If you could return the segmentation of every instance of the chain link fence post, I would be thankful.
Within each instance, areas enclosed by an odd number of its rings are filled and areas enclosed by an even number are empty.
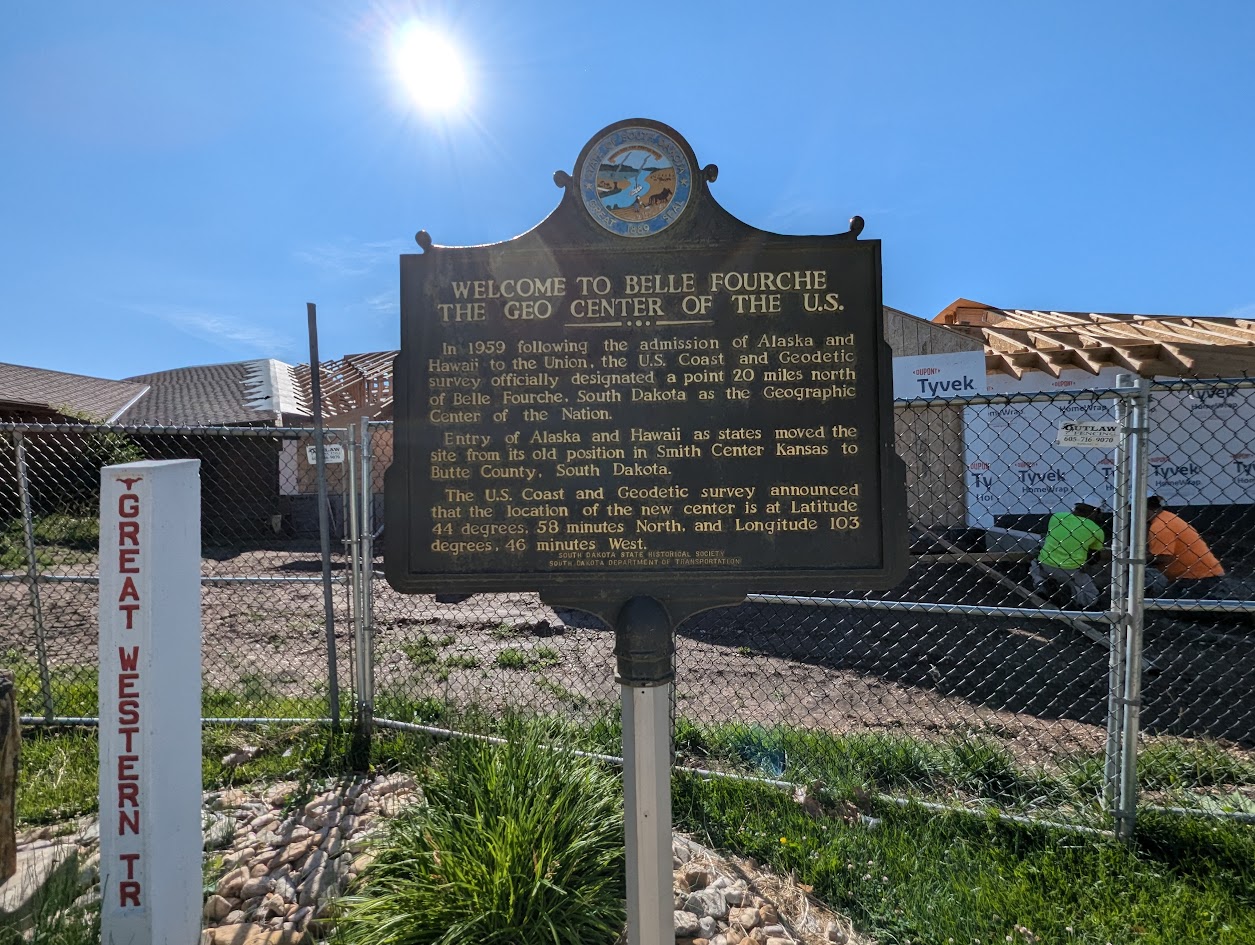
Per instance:
[[[357,545],[359,557],[359,593],[362,633],[362,640],[357,659],[362,665],[358,698],[362,708],[363,724],[368,734],[373,726],[374,690],[373,589],[374,567],[373,536],[373,489],[372,446],[369,417],[363,415],[360,426],[360,449],[361,509]]]
[[[342,513],[343,541],[349,578],[349,609],[352,633],[351,657],[353,674],[353,731],[349,762],[357,770],[366,770],[369,765],[369,723],[364,701],[365,687],[363,677],[366,669],[363,621],[363,563],[361,559],[362,518],[360,512],[358,481],[360,454],[359,432],[356,424],[349,424],[345,448],[345,476],[343,482],[343,506]]]
[[[34,520],[28,476],[24,432],[14,432],[17,479],[26,557],[28,590],[34,626],[41,694],[46,722],[51,723],[55,716],[42,603],[39,585],[38,562],[34,526]]]
[[[1109,653],[1108,710],[1103,789],[1103,804],[1114,818],[1121,807],[1119,802],[1122,738],[1124,715],[1125,644],[1130,606],[1128,591],[1129,562],[1133,554],[1130,527],[1130,513],[1132,505],[1131,470],[1133,412],[1131,400],[1122,388],[1123,395],[1116,403],[1119,438],[1115,453],[1113,510]]]
[[[1115,825],[1117,838],[1127,842],[1132,840],[1136,828],[1138,736],[1139,731],[1142,673],[1142,646],[1146,552],[1146,502],[1149,464],[1149,381],[1133,375],[1121,375],[1117,381],[1118,388],[1132,391],[1128,413],[1128,438],[1127,465],[1129,476],[1129,502],[1127,520],[1128,551],[1124,587],[1126,592],[1125,641],[1122,732],[1120,753],[1121,765]]]

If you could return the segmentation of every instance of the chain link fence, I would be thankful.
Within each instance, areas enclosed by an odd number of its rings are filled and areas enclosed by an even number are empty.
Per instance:
[[[347,479],[335,464],[328,464],[332,614],[326,613],[315,465],[308,460],[314,439],[312,430],[243,427],[201,428],[2,424],[0,434],[0,662],[15,671],[20,711],[30,720],[93,718],[97,707],[99,471],[105,465],[141,460],[200,459],[202,510],[203,715],[207,718],[324,718],[337,716],[337,689],[352,693],[352,636],[347,554]],[[344,430],[327,430],[326,443],[343,446]],[[336,646],[328,648],[327,620],[334,621]]]
[[[697,614],[677,627],[673,741],[677,763],[700,770],[847,790],[1120,832],[1131,829],[1136,804],[1255,820],[1255,383],[1139,384],[1120,389],[897,403],[895,438],[907,470],[911,565],[904,580],[886,592],[815,586],[788,596],[751,594],[745,603]],[[23,714],[31,718],[92,716],[95,708],[95,517],[100,465],[133,459],[195,457],[202,459],[206,718],[324,718],[334,713],[332,688],[364,718],[387,728],[492,732],[510,712],[561,718],[594,751],[617,755],[621,728],[611,629],[587,614],[549,607],[532,594],[400,595],[382,579],[383,475],[392,458],[392,426],[364,419],[327,435],[344,459],[327,465],[336,647],[326,647],[315,469],[306,453],[313,431],[265,429],[182,430],[4,425],[0,429],[0,645],[18,672]],[[1085,565],[1098,599],[1076,601],[1066,584],[1037,584],[1029,573],[1052,515],[1080,499],[1097,500],[1105,547]],[[1224,574],[1163,579],[1180,529],[1143,499],[1151,494],[1195,532],[1183,546],[1206,543]],[[1099,445],[1061,445],[1064,427],[1099,439]]]

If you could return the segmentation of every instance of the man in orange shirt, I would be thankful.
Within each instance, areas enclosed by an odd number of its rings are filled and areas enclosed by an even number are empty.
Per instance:
[[[1162,499],[1157,495],[1147,498],[1149,566],[1146,570],[1145,596],[1175,598],[1196,598],[1219,595],[1223,588],[1224,568],[1197,531],[1179,516],[1163,507]]]

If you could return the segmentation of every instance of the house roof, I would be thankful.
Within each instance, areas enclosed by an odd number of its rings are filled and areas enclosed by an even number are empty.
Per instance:
[[[0,362],[0,409],[23,410],[54,413],[73,419],[109,422],[116,420],[133,403],[144,396],[149,387],[141,381],[117,381]]]
[[[181,368],[133,377],[127,380],[149,384],[151,391],[125,414],[125,422],[134,424],[210,426],[256,423],[282,423],[284,414],[308,415],[308,408],[301,399],[294,381],[292,366],[274,359],[255,360]]]
[[[393,363],[399,351],[386,351],[348,355],[338,360],[321,362],[319,375],[323,418],[369,416],[376,419],[391,418],[393,399]],[[301,364],[293,369],[298,396],[308,404],[313,405],[312,378],[308,364]],[[312,416],[312,406],[307,414]]]
[[[1105,367],[1121,368],[1145,377],[1224,377],[1255,376],[1255,322],[1247,319],[1000,309],[966,299],[958,299],[932,320],[983,340],[987,373],[1005,373],[1017,378],[1030,371],[1040,371],[1058,377],[1063,369],[1081,369],[1096,375]]]

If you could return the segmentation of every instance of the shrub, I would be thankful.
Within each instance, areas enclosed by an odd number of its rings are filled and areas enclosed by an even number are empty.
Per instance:
[[[425,790],[426,800],[390,822],[356,894],[343,900],[337,930],[340,940],[355,945],[503,945],[611,943],[620,935],[625,921],[622,800],[618,779],[595,762],[570,754],[561,740],[554,744],[555,728],[536,723],[509,723],[504,746],[466,738],[452,743]]]

